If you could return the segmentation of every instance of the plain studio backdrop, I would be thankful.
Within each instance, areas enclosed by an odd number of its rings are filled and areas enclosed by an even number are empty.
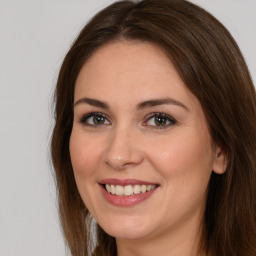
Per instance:
[[[1,161],[0,194],[0,256],[65,256],[65,249],[58,220],[54,181],[50,164],[49,145],[52,123],[53,110],[51,105],[54,88],[60,66],[64,56],[75,37],[83,26],[94,14],[107,5],[115,1],[93,0],[51,0],[46,1],[12,0],[0,0],[0,121],[0,157]],[[244,55],[255,84],[256,80],[256,17],[255,13],[256,5],[256,0],[193,0],[193,2],[203,7],[217,17],[229,30],[237,41]]]

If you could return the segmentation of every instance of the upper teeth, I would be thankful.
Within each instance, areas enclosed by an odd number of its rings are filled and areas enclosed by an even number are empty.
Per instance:
[[[156,186],[157,185],[129,185],[123,186],[119,185],[107,184],[105,186],[107,191],[112,194],[120,196],[129,196],[134,194],[145,193],[145,192],[153,190]]]

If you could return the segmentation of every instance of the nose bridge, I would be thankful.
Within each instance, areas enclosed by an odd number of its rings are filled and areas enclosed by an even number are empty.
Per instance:
[[[131,166],[137,165],[143,161],[143,156],[138,143],[138,132],[135,128],[130,125],[123,123],[113,128],[109,137],[108,144],[105,151],[104,160],[108,165],[115,169],[124,169]]]

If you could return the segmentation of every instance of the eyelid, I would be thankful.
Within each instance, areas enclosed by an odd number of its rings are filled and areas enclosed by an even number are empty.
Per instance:
[[[177,120],[170,115],[162,112],[155,112],[148,114],[146,117],[146,121],[144,121],[142,125],[145,126],[149,126],[150,128],[157,129],[164,129],[177,124],[178,123]],[[92,127],[95,128],[99,128],[103,126],[110,125],[111,123],[110,118],[105,114],[101,112],[92,112],[85,114],[80,118],[79,122],[86,126]],[[161,126],[155,125],[151,125],[145,124],[151,119],[156,117],[165,118],[169,123],[170,124],[165,124]],[[86,121],[90,118],[95,116],[97,116],[102,117],[110,123],[106,124],[104,123],[102,124],[90,124],[87,122]]]
[[[143,124],[143,126],[149,126],[154,129],[164,129],[170,127],[168,126],[172,126],[178,124],[177,120],[170,115],[168,114],[166,114],[162,112],[154,112],[147,115],[146,120]],[[145,123],[149,121],[151,118],[155,118],[157,117],[162,117],[167,119],[170,123],[171,124],[161,126],[153,125],[146,125]]]
[[[90,117],[97,116],[105,118],[111,125],[111,122],[106,114],[105,114],[101,112],[90,112],[90,113],[82,115],[82,117],[80,119],[80,123],[81,123],[86,126],[94,127],[96,128],[100,126],[108,125],[110,124],[102,124],[96,125],[96,124],[94,125],[86,123],[86,122]]]

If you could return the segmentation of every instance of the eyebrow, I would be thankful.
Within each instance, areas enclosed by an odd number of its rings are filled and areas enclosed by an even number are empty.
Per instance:
[[[137,104],[136,108],[138,109],[136,110],[141,110],[147,108],[162,105],[173,105],[181,107],[186,110],[189,111],[189,109],[182,103],[172,98],[166,97],[168,98],[152,99],[148,100]],[[75,102],[74,107],[82,103],[85,103],[90,105],[93,106],[108,110],[110,109],[110,107],[106,102],[91,98],[90,98],[85,97],[80,99]]]
[[[108,109],[106,110],[110,109],[109,105],[105,102],[95,99],[84,97],[86,98],[82,98],[76,101],[74,105],[74,107],[79,104],[84,103],[86,103],[92,106],[98,107],[104,109]]]
[[[137,105],[137,109],[140,110],[144,109],[144,108],[157,106],[162,105],[175,105],[183,108],[188,111],[189,109],[184,104],[179,101],[172,98],[166,97],[168,98],[157,99],[153,99],[142,102]]]

